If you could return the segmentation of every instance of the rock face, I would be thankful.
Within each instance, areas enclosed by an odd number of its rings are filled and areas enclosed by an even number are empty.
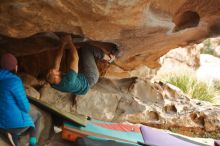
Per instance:
[[[128,78],[130,79],[117,80],[113,81],[105,80],[101,80],[86,96],[82,97],[78,96],[76,99],[76,111],[81,114],[85,114],[98,119],[110,121],[118,121],[116,122],[128,121],[134,123],[142,123],[150,125],[170,126],[198,128],[203,128],[208,131],[219,130],[220,119],[217,116],[220,109],[214,107],[208,103],[190,99],[186,96],[178,89],[168,84],[165,84],[161,82],[157,83],[150,83],[150,81],[136,78]],[[108,107],[111,105],[111,108]]]
[[[137,77],[150,78],[154,77],[157,73],[158,72],[158,68],[153,68],[155,69],[150,68],[145,65],[137,67],[136,67],[132,70],[131,71],[127,70],[129,71],[125,70],[123,67],[116,65],[118,64],[112,64],[114,65],[109,65],[109,67],[107,68],[105,68],[104,72],[101,72],[101,76],[111,78],[122,78]],[[98,66],[101,68],[100,71],[101,69],[102,71],[102,67]]]
[[[16,0],[12,1],[2,0],[0,3],[0,33],[8,36],[21,38],[22,37],[27,37],[40,32],[56,32],[54,31],[69,32],[81,35],[97,41],[108,41],[118,44],[125,54],[116,62],[126,70],[131,70],[141,65],[146,65],[153,68],[159,66],[158,59],[172,48],[175,48],[179,46],[184,46],[190,43],[196,42],[211,35],[218,35],[220,32],[220,26],[219,22],[220,18],[219,12],[220,4],[220,0],[195,0],[191,1],[187,0],[176,0],[175,3],[171,0],[147,0],[127,1],[109,0],[97,1],[65,0],[43,0],[39,1],[21,0],[23,1]],[[27,48],[23,48],[24,51],[31,50]],[[29,47],[33,48],[34,45]]]
[[[52,88],[51,87],[49,84],[45,84],[47,85],[44,85],[40,91],[41,95],[40,100],[45,101],[43,102],[50,103],[52,105],[56,105],[57,108],[62,110],[64,112],[70,112],[72,108],[74,99],[74,95],[69,93],[64,93],[59,91]]]
[[[198,45],[198,47],[201,51],[202,54],[208,54],[218,57],[220,57],[220,37],[215,37],[207,39]]]
[[[96,88],[90,91],[90,93],[83,97],[78,97],[76,102],[77,106],[77,112],[82,114],[86,114],[99,119],[103,120],[103,115],[106,120],[111,121],[128,121],[133,123],[156,124],[160,125],[186,127],[203,128],[208,131],[219,130],[220,120],[218,116],[219,108],[214,107],[208,103],[190,99],[186,96],[179,90],[169,84],[165,84],[161,82],[150,83],[150,81],[141,79],[134,78],[130,78],[125,81],[118,80],[113,81],[103,80],[97,84]],[[102,115],[101,117],[98,117],[95,111],[99,111],[99,115]],[[109,110],[109,103],[114,106]],[[102,95],[98,94],[97,90],[102,93]],[[98,101],[104,101],[101,105]],[[91,96],[92,94],[96,94],[96,96]],[[94,110],[90,110],[92,106]],[[91,106],[85,106],[89,104]],[[80,104],[83,102],[85,104]]]
[[[127,121],[133,123],[139,123],[151,125],[155,125],[169,127],[176,127],[199,128],[204,129],[207,131],[219,131],[220,120],[219,116],[220,108],[214,106],[210,103],[200,101],[191,99],[186,96],[177,88],[169,84],[165,84],[161,82],[156,82],[152,83],[148,80],[134,77],[132,78],[119,79],[111,80],[102,78],[99,83],[94,86],[85,96],[77,96],[74,102],[72,97],[67,94],[63,94],[63,98],[56,90],[52,89],[49,85],[45,85],[41,91],[42,99],[40,99],[50,104],[59,108],[65,112],[78,112],[76,113],[87,115],[93,118],[106,121],[122,122]]]
[[[25,91],[27,96],[29,96],[33,97],[37,99],[40,99],[40,95],[38,91],[34,88],[32,86],[26,85],[25,86]]]
[[[160,75],[172,73],[177,73],[191,71],[191,72],[196,70],[200,65],[200,50],[195,46],[189,46],[191,47],[181,48],[177,48],[170,51],[167,54],[160,58],[160,60],[161,68],[157,71],[157,75]]]

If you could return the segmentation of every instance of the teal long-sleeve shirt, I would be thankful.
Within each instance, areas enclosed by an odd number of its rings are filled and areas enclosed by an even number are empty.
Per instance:
[[[67,92],[72,93],[78,95],[83,95],[87,93],[89,89],[89,84],[86,78],[83,74],[79,74],[74,71],[75,70],[71,70],[69,71],[65,74],[62,77],[62,79],[60,83],[58,84],[52,84],[52,87],[63,92]]]

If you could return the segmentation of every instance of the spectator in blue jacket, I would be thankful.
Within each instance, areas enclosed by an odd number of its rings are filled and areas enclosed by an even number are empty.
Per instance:
[[[30,146],[37,146],[37,141],[36,136],[38,133],[39,125],[41,114],[37,111],[36,110],[31,108],[31,111],[30,108],[30,104],[26,96],[25,90],[21,80],[15,73],[17,72],[18,65],[17,64],[17,59],[11,54],[8,53],[3,55],[2,56],[0,60],[0,130],[6,132],[10,133],[12,136],[13,141],[16,146],[20,146],[19,138],[22,133],[26,131],[30,134],[29,145]]]

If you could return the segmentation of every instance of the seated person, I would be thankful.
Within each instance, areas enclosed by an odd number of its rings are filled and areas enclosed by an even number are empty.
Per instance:
[[[67,35],[60,39],[62,40],[61,46],[57,53],[57,55],[55,59],[55,64],[53,68],[49,72],[47,76],[47,80],[52,84],[52,87],[63,92],[69,92],[78,95],[82,95],[86,94],[90,87],[91,87],[95,84],[96,84],[99,78],[99,72],[96,64],[95,59],[102,59],[111,62],[115,59],[115,55],[119,53],[118,49],[115,44],[113,47],[115,48],[111,48],[109,49],[114,49],[117,51],[111,51],[109,52],[114,52],[114,54],[110,53],[109,55],[106,55],[102,50],[88,44],[83,45],[79,48],[77,53],[77,51],[76,47],[74,44],[70,35]],[[58,70],[60,69],[60,65],[64,50],[67,45],[71,50],[71,58],[69,67],[69,71],[65,74],[60,74],[62,73]]]
[[[29,142],[29,146],[37,146],[37,141],[36,136],[38,135],[39,129],[39,124],[41,116],[39,112],[34,109],[30,108],[30,104],[26,96],[25,92],[24,87],[20,78],[15,74],[17,71],[18,67],[17,63],[17,59],[11,54],[3,54],[0,60],[0,116],[0,131],[11,133],[13,141],[16,146],[20,146],[19,139],[20,135],[24,132],[26,131],[29,133],[30,137]]]

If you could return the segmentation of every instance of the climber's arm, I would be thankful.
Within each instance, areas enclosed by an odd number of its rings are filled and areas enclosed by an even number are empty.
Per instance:
[[[68,39],[68,44],[70,48],[71,52],[70,59],[70,69],[76,71],[74,72],[78,73],[78,66],[79,58],[78,53],[76,47],[73,42],[71,37],[69,34]]]
[[[61,39],[61,42],[60,47],[57,51],[55,57],[55,59],[53,69],[58,70],[60,69],[60,66],[63,54],[66,44],[66,43],[65,39]]]

